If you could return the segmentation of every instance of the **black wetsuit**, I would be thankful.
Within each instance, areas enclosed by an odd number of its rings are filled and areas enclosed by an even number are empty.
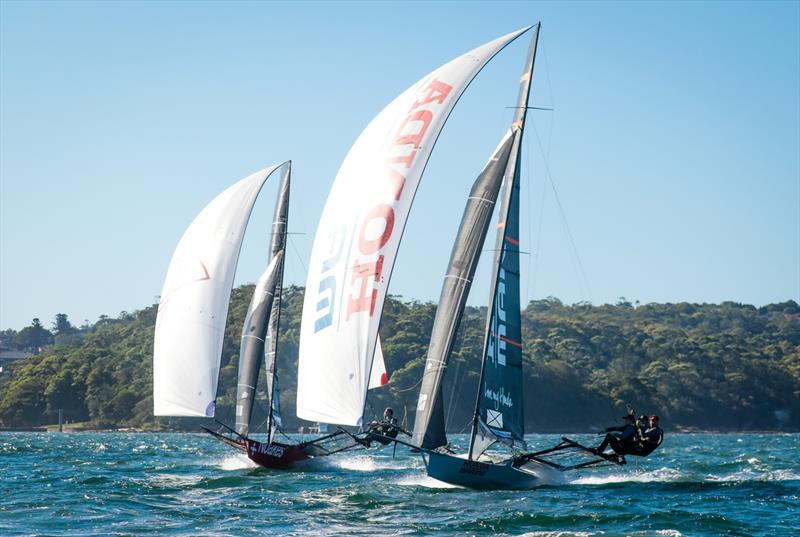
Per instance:
[[[622,455],[630,453],[637,447],[636,436],[637,438],[637,429],[631,424],[627,424],[617,427],[610,427],[605,429],[606,435],[603,441],[597,449],[597,453],[602,454],[607,446],[611,446],[615,453]]]
[[[383,445],[387,445],[392,442],[390,439],[396,438],[399,431],[397,418],[393,418],[390,420],[383,420],[372,425],[369,430],[369,433],[366,439],[368,443],[367,445],[369,448],[369,442],[376,441]]]
[[[663,432],[661,428],[656,425],[656,426],[647,429],[641,433],[641,441],[634,450],[630,451],[630,454],[641,456],[646,456],[653,452],[658,447],[659,447],[663,440]]]

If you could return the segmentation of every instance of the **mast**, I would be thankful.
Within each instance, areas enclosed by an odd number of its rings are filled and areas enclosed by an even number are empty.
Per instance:
[[[270,409],[269,414],[272,415],[273,372],[275,366],[273,345],[277,344],[277,322],[275,313],[280,307],[280,294],[284,262],[284,254],[283,249],[288,202],[288,180],[290,172],[290,162],[284,166],[273,225],[273,234],[270,261],[266,270],[259,279],[252,297],[244,323],[241,340],[236,402],[236,432],[244,437],[250,433],[250,422],[254,405],[259,372],[266,348],[268,361],[267,370],[268,390]],[[274,232],[279,224],[282,231],[279,239]],[[269,350],[273,351],[270,356]]]
[[[282,290],[288,218],[291,168],[291,161],[289,161],[279,187],[274,216],[272,235],[271,254],[273,258],[279,259],[277,270],[277,278],[267,334],[266,351],[266,367],[267,393],[269,408],[267,427],[269,443],[272,441],[273,429],[281,427],[280,401],[278,381],[276,355],[278,342],[281,306],[282,300]]]
[[[496,439],[512,445],[524,445],[524,418],[522,400],[522,355],[520,309],[519,264],[519,204],[521,148],[541,22],[534,26],[524,72],[521,78],[517,104],[511,129],[514,134],[514,141],[503,182],[505,186],[500,212],[496,241],[495,258],[479,384],[469,448],[468,458],[478,457]],[[481,447],[475,452],[477,438],[480,433],[488,433],[482,439]],[[486,412],[485,421],[481,415],[482,405]],[[487,370],[488,361],[492,364],[491,370]]]

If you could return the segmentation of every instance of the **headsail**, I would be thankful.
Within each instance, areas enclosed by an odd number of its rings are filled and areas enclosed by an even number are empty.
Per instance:
[[[514,138],[510,131],[503,139],[473,185],[462,218],[444,281],[434,321],[416,412],[412,443],[424,448],[431,449],[447,444],[445,429],[443,405],[440,395],[443,376],[457,332],[483,245],[506,168]]]
[[[226,318],[237,261],[245,229],[255,200],[265,181],[280,166],[274,166],[258,172],[236,183],[214,199],[195,219],[183,235],[171,260],[161,296],[155,328],[153,374],[154,415],[214,417],[216,392]]]
[[[439,68],[412,86],[386,107],[359,136],[339,170],[318,226],[311,257],[303,311],[298,374],[297,415],[306,420],[352,425],[361,423],[383,305],[402,232],[420,179],[436,139],[454,105],[472,79],[493,56],[528,28],[483,45]]]
[[[268,423],[268,430],[271,435],[273,420],[280,422],[279,398],[276,388],[276,364],[275,360],[277,343],[284,261],[285,238],[288,214],[290,170],[292,164],[288,163],[283,169],[283,175],[279,186],[273,222],[269,266],[257,283],[245,320],[241,339],[236,402],[236,430],[240,435],[247,436],[250,431],[250,423],[255,400],[258,377],[263,357],[266,355],[267,389],[269,410]]]
[[[534,28],[525,70],[521,78],[515,117],[512,125],[515,141],[504,179],[504,188],[497,232],[493,275],[480,380],[469,453],[470,458],[476,458],[496,440],[525,450],[524,428],[521,321],[520,306],[519,221],[519,200],[521,157],[521,146],[540,27],[538,23]]]

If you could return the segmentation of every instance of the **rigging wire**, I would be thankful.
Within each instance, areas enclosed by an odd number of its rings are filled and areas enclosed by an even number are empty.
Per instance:
[[[531,122],[541,154],[544,160],[544,165],[546,176],[554,196],[561,218],[562,223],[577,266],[578,275],[581,279],[584,285],[590,300],[592,296],[591,289],[580,259],[577,248],[567,221],[565,212],[557,191],[541,141],[539,134],[534,122]]]
[[[528,270],[528,286],[529,290],[528,301],[535,292],[535,288],[540,266],[539,259],[541,248],[543,229],[545,205],[547,190],[547,181],[543,179],[538,214],[538,223],[536,229],[536,236],[535,241],[534,254],[531,260],[533,264],[532,270]],[[550,72],[546,46],[542,45],[542,50],[546,78],[548,87],[550,107],[555,108],[555,101]],[[555,114],[549,114],[550,120],[546,155],[545,160],[549,161],[551,155]],[[528,142],[531,161],[533,153],[530,149],[531,141],[529,136]],[[530,202],[531,188],[528,193]],[[531,123],[536,122],[531,116]],[[529,220],[530,225],[533,220]]]
[[[422,377],[420,377],[420,379],[413,385],[407,388],[392,388],[393,391],[400,393],[407,392],[412,390],[416,388],[420,385],[422,381]]]
[[[291,237],[291,234],[286,233],[286,236],[290,245],[291,245],[294,252],[304,272],[304,281],[307,281],[308,277],[308,271],[306,266],[302,258],[296,245]]]

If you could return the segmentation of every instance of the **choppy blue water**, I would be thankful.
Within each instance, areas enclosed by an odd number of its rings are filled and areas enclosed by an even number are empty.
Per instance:
[[[668,434],[663,447],[648,458],[624,468],[604,468],[573,475],[568,481],[527,491],[478,492],[449,486],[426,477],[419,457],[399,448],[394,459],[391,448],[321,459],[298,471],[271,471],[256,467],[246,458],[208,436],[199,434],[41,433],[0,433],[0,535],[289,535],[364,535],[655,536],[738,535],[779,536],[800,535],[800,435],[754,435]],[[556,435],[530,435],[533,447],[554,445],[559,439]],[[591,444],[596,437],[577,436]]]

